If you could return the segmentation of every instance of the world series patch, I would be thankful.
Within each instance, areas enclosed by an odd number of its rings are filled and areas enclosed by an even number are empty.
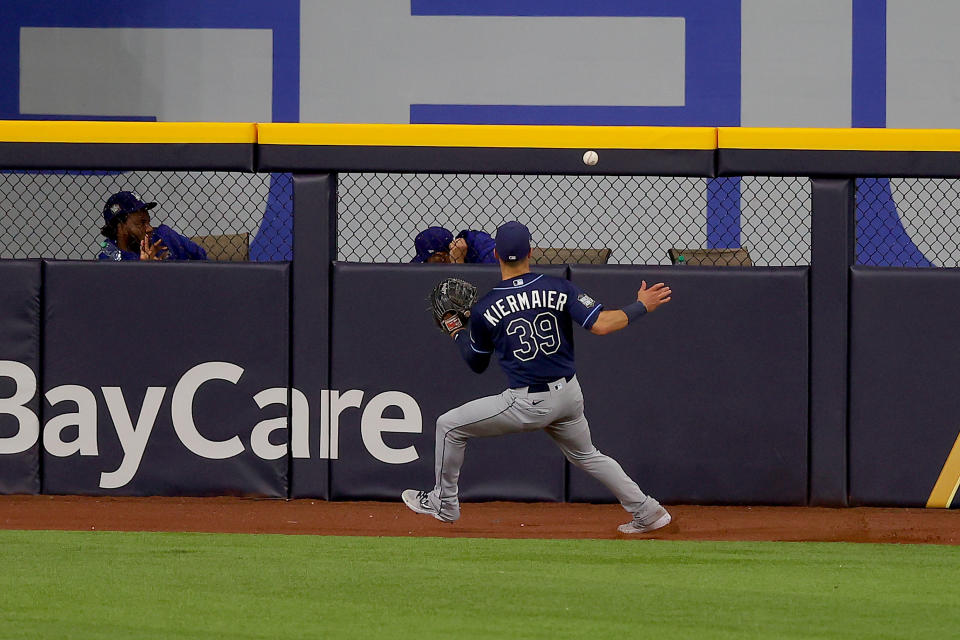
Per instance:
[[[581,293],[578,297],[578,300],[584,307],[589,308],[595,306],[596,302],[589,296],[585,293]]]
[[[458,315],[450,315],[452,316],[443,319],[443,322],[449,333],[459,329],[463,328],[463,324]]]

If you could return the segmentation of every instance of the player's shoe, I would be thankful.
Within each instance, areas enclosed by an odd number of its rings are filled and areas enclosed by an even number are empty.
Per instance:
[[[647,533],[665,527],[671,522],[672,518],[665,508],[659,505],[654,512],[641,517],[640,514],[635,514],[633,519],[629,522],[618,526],[618,531],[627,534],[634,534]]]
[[[402,492],[401,496],[406,506],[416,513],[430,515],[443,522],[451,522],[456,519],[446,518],[435,508],[431,504],[429,500],[429,492],[412,489],[407,489]]]

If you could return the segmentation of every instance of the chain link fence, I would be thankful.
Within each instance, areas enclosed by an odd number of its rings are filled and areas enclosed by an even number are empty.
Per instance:
[[[785,266],[810,264],[810,187],[808,179],[763,177],[714,179],[629,176],[579,176],[344,173],[339,176],[338,259],[359,262],[409,262],[414,255],[414,237],[428,226],[443,226],[454,233],[469,229],[491,233],[505,220],[518,219],[530,227],[540,262],[607,262],[613,264],[715,264]],[[5,171],[0,173],[0,258],[95,259],[101,247],[102,204],[115,191],[130,190],[159,205],[150,212],[152,225],[165,224],[203,244],[212,260],[292,260],[292,175],[221,172],[139,172]],[[857,179],[856,201],[857,261],[859,265],[960,267],[960,179]]]
[[[152,172],[2,171],[0,175],[0,258],[96,259],[104,239],[99,230],[104,225],[103,206],[112,193],[124,190],[137,192],[144,201],[157,201],[157,206],[150,211],[151,225],[165,224],[204,247],[209,259],[268,261],[292,259],[293,184],[291,174],[259,174],[232,172]]]
[[[590,176],[451,174],[345,173],[338,177],[338,259],[357,262],[408,262],[415,256],[414,238],[429,226],[443,226],[455,235],[462,230],[480,230],[490,234],[503,222],[516,218],[531,229],[535,261],[586,262],[620,264],[670,264],[673,259],[686,264],[782,266],[810,264],[810,186],[807,178],[732,178],[720,179],[629,176]]]
[[[960,179],[867,178],[856,180],[856,236],[857,240],[856,261],[858,265],[909,267],[960,267]]]
[[[429,226],[444,226],[455,234],[468,229],[492,233],[505,220],[518,219],[531,229],[538,262],[584,262],[620,264],[700,264],[782,266],[810,264],[810,186],[807,178],[729,178],[721,179],[621,176],[494,175],[345,173],[339,175],[338,259],[359,262],[409,262],[414,255],[415,235]],[[128,189],[159,205],[150,211],[152,225],[164,224],[204,245],[210,258],[224,260],[292,260],[292,175],[215,172],[124,172],[0,171],[0,258],[95,259],[101,247],[102,205],[112,193]]]

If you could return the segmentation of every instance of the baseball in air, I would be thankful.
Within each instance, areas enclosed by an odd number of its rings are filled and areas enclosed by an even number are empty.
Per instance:
[[[583,153],[583,163],[589,166],[597,165],[599,157],[596,151],[590,150]]]

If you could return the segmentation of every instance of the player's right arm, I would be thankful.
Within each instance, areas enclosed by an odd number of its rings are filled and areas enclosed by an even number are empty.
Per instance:
[[[461,355],[471,369],[476,373],[483,373],[489,364],[493,351],[493,344],[480,321],[475,322],[471,317],[467,328],[458,331],[452,336],[460,349]]]
[[[627,306],[623,309],[605,310],[600,311],[596,320],[588,330],[597,335],[605,335],[623,329],[630,323],[631,319],[635,320],[652,311],[671,300],[671,289],[663,283],[658,283],[648,288],[645,281],[643,281],[637,295],[637,302]]]

